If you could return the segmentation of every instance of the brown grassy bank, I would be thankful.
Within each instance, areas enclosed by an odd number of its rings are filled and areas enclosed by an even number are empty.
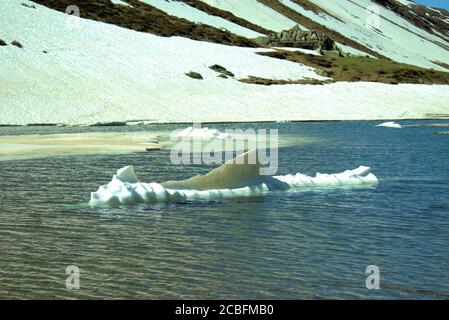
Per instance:
[[[449,73],[421,68],[384,59],[377,59],[355,56],[344,57],[328,56],[318,56],[306,54],[298,51],[292,51],[276,50],[278,51],[260,52],[258,54],[278,59],[286,60],[310,66],[318,70],[319,74],[330,77],[336,81],[360,81],[377,82],[391,84],[407,83],[410,84],[449,84]]]

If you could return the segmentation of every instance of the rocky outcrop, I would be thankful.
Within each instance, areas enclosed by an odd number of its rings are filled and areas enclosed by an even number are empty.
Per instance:
[[[0,46],[7,46],[7,43],[1,39],[0,40]]]
[[[22,3],[22,7],[23,5],[24,7],[32,9],[36,9],[36,6],[33,4]]]
[[[19,42],[15,40],[11,43],[14,47],[15,46],[19,48],[23,48],[23,45]]]
[[[372,49],[338,32],[318,23],[294,10],[277,0],[256,0],[259,2],[267,6],[283,15],[310,30],[314,30],[321,33],[326,35],[332,39],[340,43],[351,47],[371,55],[378,58],[387,58]],[[293,1],[301,5],[303,1],[299,2]]]
[[[221,74],[222,75],[229,77],[233,77],[236,76],[232,72],[228,70],[224,67],[217,64],[214,65],[209,67],[211,69]]]
[[[196,72],[191,71],[185,74],[186,75],[191,78],[199,80],[203,80],[203,78],[201,74]]]
[[[273,33],[266,37],[260,37],[256,39],[256,42],[261,45],[276,47],[290,47],[307,49],[325,51],[329,51],[338,50],[334,40],[326,35],[314,30],[307,31],[303,30],[297,25],[289,30],[285,30],[277,33]]]

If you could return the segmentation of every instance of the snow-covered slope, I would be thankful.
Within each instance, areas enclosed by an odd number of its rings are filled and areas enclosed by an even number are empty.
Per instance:
[[[223,10],[228,11],[239,17],[265,28],[269,30],[280,31],[291,28],[298,23],[286,17],[274,10],[264,5],[256,0],[200,0],[208,4]]]
[[[140,0],[143,2],[151,5],[167,13],[167,14],[186,19],[196,23],[201,23],[222,29],[225,29],[235,34],[249,38],[255,38],[263,35],[262,34],[243,27],[219,17],[210,15],[202,11],[177,0]]]
[[[443,43],[443,40],[420,29],[410,23],[393,12],[368,0],[341,0],[337,1],[315,0],[310,0],[342,20],[341,21],[322,15],[320,20],[320,16],[310,17],[354,40],[367,46],[375,51],[396,61],[439,70],[445,70],[431,61],[438,61],[449,63],[449,51],[436,44],[435,42]],[[291,3],[291,0],[280,0],[285,3]]]
[[[24,7],[21,0],[0,1],[0,38],[9,44],[0,48],[0,124],[53,123],[75,124],[102,121],[119,121],[145,119],[161,122],[296,120],[343,119],[376,119],[422,117],[427,113],[448,114],[449,86],[391,85],[368,83],[339,83],[321,86],[302,85],[266,86],[246,84],[233,79],[221,79],[209,66],[219,64],[231,71],[239,78],[254,76],[273,79],[300,79],[309,78],[322,79],[311,68],[287,61],[256,55],[256,49],[220,45],[176,37],[159,37],[89,20],[75,18],[39,5],[34,9]],[[190,71],[200,72],[205,80],[195,80],[184,75]],[[19,40],[23,48],[10,45],[13,40]]]
[[[445,9],[428,7],[411,1],[401,0],[372,0],[377,3],[393,11],[419,28],[423,29],[432,34],[437,35],[442,38],[449,41],[449,11]]]
[[[319,24],[336,31],[342,35],[363,45],[393,60],[400,62],[438,70],[446,70],[434,62],[441,62],[449,64],[449,42],[443,38],[419,28],[393,11],[370,0],[308,0],[324,10],[317,13],[311,10],[307,10],[295,1],[289,0],[277,0],[282,4]],[[256,0],[201,0],[209,4],[231,12],[240,17],[269,28],[267,21],[277,24],[272,25],[270,29],[286,29],[293,23],[290,19],[286,22],[282,22],[280,18],[281,14],[262,4]],[[266,13],[267,7],[272,13]]]

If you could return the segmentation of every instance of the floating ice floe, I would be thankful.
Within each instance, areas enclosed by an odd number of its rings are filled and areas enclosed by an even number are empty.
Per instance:
[[[151,121],[128,121],[127,123],[126,121],[126,126],[135,126],[148,125],[154,123]]]
[[[278,120],[275,122],[281,124],[284,123],[289,123],[292,121],[288,120]]]
[[[395,122],[387,122],[383,123],[376,126],[381,127],[398,128],[402,128],[403,127],[399,124]]]
[[[216,129],[202,128],[189,127],[185,129],[176,133],[176,136],[180,138],[190,138],[201,139],[203,138],[208,139],[206,138],[212,139],[216,138],[217,139],[224,139],[229,138],[232,136],[228,133],[223,133]]]
[[[258,196],[263,195],[270,191],[277,190],[298,190],[315,187],[322,188],[337,187],[368,186],[377,184],[378,180],[375,175],[370,172],[370,168],[362,166],[356,169],[336,174],[318,174],[314,177],[299,173],[280,176],[260,176],[260,164],[237,164],[233,162],[227,162],[205,175],[193,177],[189,179],[180,181],[170,181],[162,183],[146,183],[139,181],[131,165],[118,170],[109,184],[102,186],[95,192],[91,193],[90,206],[106,206],[129,205],[143,203],[172,203],[188,201]]]

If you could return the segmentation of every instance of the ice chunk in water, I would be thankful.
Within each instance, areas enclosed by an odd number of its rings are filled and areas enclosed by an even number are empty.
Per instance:
[[[109,184],[101,187],[91,194],[90,205],[95,206],[113,206],[121,204],[128,204],[166,202],[182,202],[187,200],[216,199],[262,195],[272,190],[303,189],[308,188],[371,185],[377,184],[378,180],[368,167],[362,166],[356,169],[336,174],[318,174],[314,177],[309,176],[299,173],[280,176],[259,176],[258,164],[235,165],[227,163],[203,176],[197,176],[190,179],[179,181],[172,181],[164,183],[144,183],[139,181],[135,174],[132,166],[128,166],[118,170]]]

